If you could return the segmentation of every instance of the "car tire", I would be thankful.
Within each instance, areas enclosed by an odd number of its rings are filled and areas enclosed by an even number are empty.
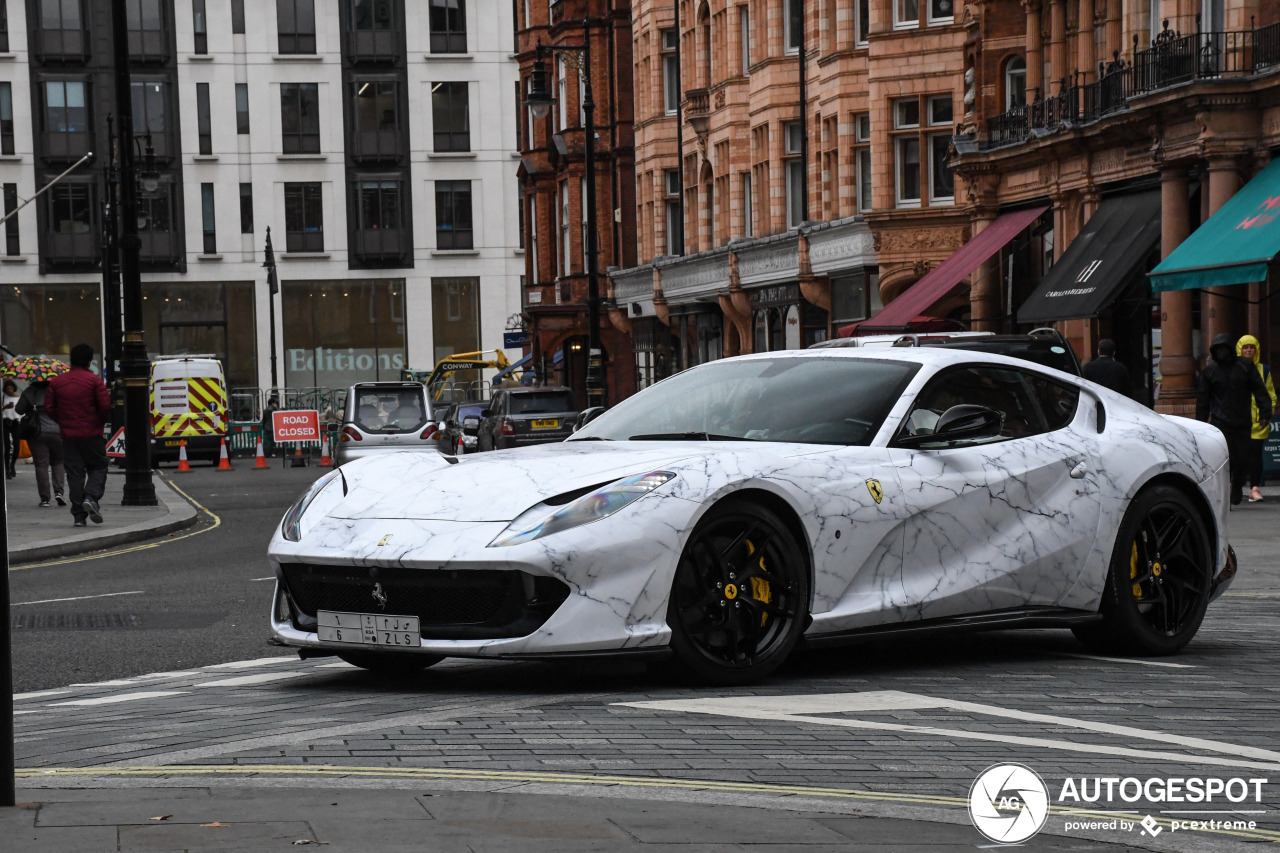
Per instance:
[[[1211,593],[1214,560],[1211,534],[1201,512],[1181,490],[1169,485],[1158,485],[1141,491],[1132,501],[1121,523],[1101,602],[1102,621],[1074,627],[1073,633],[1091,649],[1115,654],[1155,656],[1177,653],[1193,638],[1201,624]]]
[[[805,556],[785,523],[771,510],[750,502],[733,500],[713,508],[694,530],[678,562],[666,615],[677,666],[700,682],[724,686],[752,683],[769,675],[788,657],[808,622],[809,578]]]
[[[386,674],[407,674],[423,670],[443,660],[442,656],[408,653],[394,653],[356,652],[338,652],[338,657],[351,665],[374,672]]]

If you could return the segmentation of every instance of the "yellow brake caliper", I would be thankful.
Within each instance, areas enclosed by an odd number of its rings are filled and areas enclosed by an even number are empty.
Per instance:
[[[1131,546],[1130,574],[1131,580],[1135,580],[1137,575],[1138,555],[1138,550],[1136,540]],[[1142,599],[1142,591],[1139,583],[1135,582],[1132,585],[1132,590],[1133,596],[1137,599]]]
[[[766,603],[771,602],[771,586],[767,580],[757,577],[751,577],[751,593],[753,599]],[[758,562],[759,569],[763,572],[768,571],[764,563],[764,558],[762,553]],[[748,554],[753,555],[756,549],[751,541],[747,539]],[[768,613],[762,613],[761,626],[765,625],[768,617]]]

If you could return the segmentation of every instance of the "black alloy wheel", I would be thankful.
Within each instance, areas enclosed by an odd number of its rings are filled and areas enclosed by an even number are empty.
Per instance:
[[[1135,497],[1120,526],[1102,602],[1103,621],[1074,629],[1077,636],[1089,645],[1120,654],[1165,655],[1177,652],[1193,638],[1203,619],[1211,593],[1214,558],[1211,536],[1201,512],[1181,490],[1167,484],[1143,490]]]
[[[672,632],[671,644],[680,665],[700,681],[720,685],[744,684],[764,678],[786,659],[807,623],[809,580],[806,561],[792,534],[775,512],[751,503],[731,500],[713,509],[694,531],[678,563],[666,620]]]
[[[393,675],[413,673],[430,667],[444,659],[442,656],[400,652],[388,652],[384,653],[374,652],[352,651],[338,653],[338,657],[351,665],[377,673]]]

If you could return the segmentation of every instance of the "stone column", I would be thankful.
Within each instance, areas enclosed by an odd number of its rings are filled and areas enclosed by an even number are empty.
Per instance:
[[[1089,82],[1096,79],[1096,52],[1094,28],[1095,5],[1093,0],[1079,0],[1078,11],[1077,38],[1077,67],[1083,74],[1082,82]]]
[[[1242,327],[1245,314],[1244,305],[1238,301],[1246,295],[1248,289],[1238,286],[1208,288],[1202,295],[1201,313],[1202,321],[1202,334],[1201,343],[1202,355],[1207,354],[1213,337],[1222,332],[1238,337],[1246,331]],[[1240,186],[1240,180],[1237,160],[1231,157],[1213,157],[1208,162],[1208,215],[1212,216],[1233,196]]]
[[[1026,86],[1028,103],[1033,101],[1037,92],[1042,96],[1046,95],[1043,78],[1043,47],[1041,29],[1041,8],[1039,0],[1024,0],[1024,8],[1026,15]]]
[[[1069,73],[1067,53],[1066,26],[1066,12],[1064,0],[1050,0],[1050,36],[1049,40],[1050,58],[1050,81],[1046,81],[1046,94],[1059,94],[1061,90],[1061,81]]]
[[[1155,409],[1162,413],[1194,416],[1196,359],[1192,351],[1192,302],[1194,294],[1189,290],[1161,292],[1161,367],[1162,383]],[[1185,168],[1170,166],[1163,169],[1161,175],[1162,203],[1162,224],[1161,257],[1167,257],[1190,233],[1188,201],[1188,180]]]
[[[970,292],[971,327],[973,331],[1001,332],[1002,312],[1002,286],[997,253],[994,259],[989,259],[980,265],[973,275]],[[976,238],[995,220],[991,212],[981,211],[973,221],[971,240]]]

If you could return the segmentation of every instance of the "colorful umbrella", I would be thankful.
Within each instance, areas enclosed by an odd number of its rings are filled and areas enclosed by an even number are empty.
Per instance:
[[[70,369],[67,364],[59,360],[43,356],[22,356],[0,364],[0,376],[17,379],[28,382],[47,381],[58,375],[66,372]]]

